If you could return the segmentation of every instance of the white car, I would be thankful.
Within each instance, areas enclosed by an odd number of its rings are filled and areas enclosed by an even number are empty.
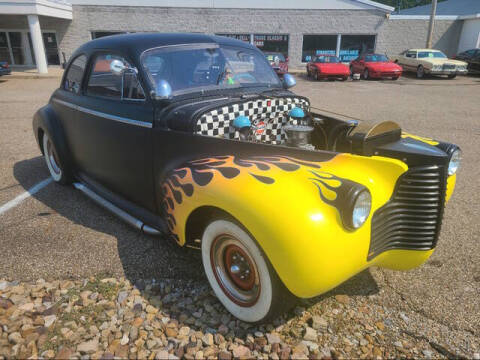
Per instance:
[[[398,55],[390,57],[396,63],[402,66],[403,70],[417,73],[416,74],[417,78],[423,78],[426,74],[437,75],[446,75],[451,79],[455,78],[458,74],[462,75],[467,74],[467,63],[457,60],[449,59],[442,51],[430,49],[409,49]]]

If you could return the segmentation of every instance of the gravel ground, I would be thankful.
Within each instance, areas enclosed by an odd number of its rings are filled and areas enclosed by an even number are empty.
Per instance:
[[[229,317],[209,291],[198,254],[139,234],[91,202],[72,188],[51,184],[18,206],[0,216],[0,280],[0,344],[0,357],[57,356],[118,356],[165,357],[164,351],[187,357],[193,354],[223,358],[253,356],[333,357],[451,357],[480,358],[480,275],[479,223],[475,216],[480,212],[478,155],[480,104],[480,77],[462,77],[454,80],[402,78],[398,81],[314,82],[300,77],[295,92],[310,97],[313,106],[363,119],[398,121],[409,132],[458,143],[465,153],[455,193],[447,208],[437,250],[427,264],[411,272],[396,272],[373,268],[360,274],[328,294],[306,301],[274,323],[252,328]],[[35,110],[45,104],[59,79],[1,80],[0,107],[0,207],[49,175],[31,133],[31,119]],[[137,341],[129,338],[133,325],[138,331]],[[209,332],[214,338],[213,344],[202,342]],[[121,292],[126,292],[126,302],[117,301]],[[69,329],[80,337],[68,339]],[[81,315],[71,321],[71,312]],[[103,282],[104,277],[115,277]]]

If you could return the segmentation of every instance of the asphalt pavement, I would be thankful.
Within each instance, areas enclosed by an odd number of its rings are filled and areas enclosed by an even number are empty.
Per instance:
[[[456,190],[446,209],[441,233],[435,253],[425,265],[407,273],[373,268],[368,270],[336,289],[331,293],[363,297],[389,308],[414,313],[429,323],[437,324],[430,329],[448,329],[454,341],[470,343],[457,346],[480,348],[480,229],[478,217],[480,210],[480,158],[478,149],[480,142],[480,77],[462,77],[452,80],[437,78],[419,80],[412,77],[404,77],[398,80],[333,82],[329,81],[312,81],[297,75],[298,84],[292,91],[310,98],[313,106],[326,110],[366,120],[392,120],[398,122],[408,132],[458,144],[463,149],[463,162],[459,172]],[[59,82],[58,78],[34,79],[0,79],[0,209],[24,194],[25,199],[0,212],[0,279],[31,281],[39,279],[80,279],[93,275],[103,274],[131,279],[147,278],[192,279],[206,283],[198,254],[138,233],[98,206],[73,188],[50,183],[30,197],[24,192],[50,176],[32,133],[31,120],[35,111],[46,103]],[[313,301],[323,302],[323,297]]]

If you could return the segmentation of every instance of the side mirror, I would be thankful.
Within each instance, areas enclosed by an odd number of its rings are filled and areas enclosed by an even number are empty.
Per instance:
[[[158,82],[157,87],[155,93],[155,99],[160,100],[166,100],[171,98],[172,96],[172,90],[171,86],[168,82],[168,81],[162,79]]]
[[[110,69],[114,75],[122,75],[123,73],[127,68],[125,64],[121,61],[117,59],[115,59],[111,61],[110,65]]]
[[[294,77],[290,74],[289,75],[288,73],[283,76],[283,87],[286,89],[290,88],[296,85],[296,81]]]

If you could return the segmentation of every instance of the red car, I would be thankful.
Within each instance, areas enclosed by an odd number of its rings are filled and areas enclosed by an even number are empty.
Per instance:
[[[321,55],[313,58],[307,65],[307,76],[318,80],[323,79],[340,79],[343,81],[347,80],[350,74],[350,71],[348,66],[340,62],[340,60],[338,57],[331,55]]]
[[[274,70],[277,74],[277,75],[282,76],[287,73],[288,73],[288,58],[285,58],[283,54],[278,52],[264,52],[265,56]]]
[[[365,54],[360,56],[356,59],[351,62],[350,66],[350,70],[352,74],[362,74],[363,78],[367,80],[371,78],[390,78],[393,80],[397,80],[401,76],[402,72],[402,67],[395,63],[389,60],[385,55],[377,54]]]

